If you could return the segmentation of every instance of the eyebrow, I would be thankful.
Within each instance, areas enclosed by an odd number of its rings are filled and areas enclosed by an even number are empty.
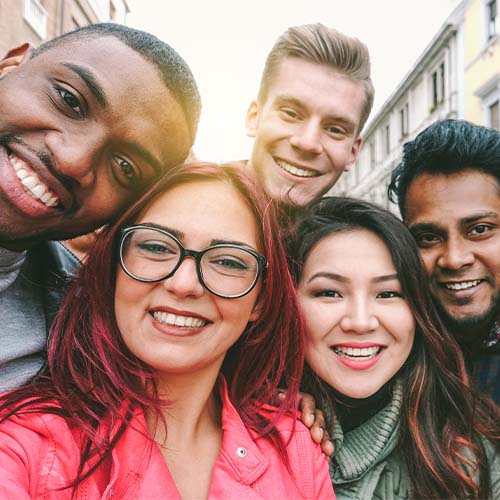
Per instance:
[[[160,175],[167,170],[165,163],[159,160],[150,152],[138,143],[132,142],[134,143],[125,143],[124,146],[133,154],[143,158],[146,162],[150,164],[155,172],[156,175]]]
[[[308,284],[315,279],[320,278],[325,278],[341,282],[342,283],[348,283],[352,280],[340,274],[331,272],[318,272],[311,277],[308,281]],[[369,280],[374,283],[386,282],[387,281],[399,280],[397,273],[393,273],[393,274],[377,276]]]
[[[248,244],[247,243],[235,240],[211,239],[210,246],[217,245],[223,245],[227,244],[240,246],[243,247],[254,250],[253,247]]]
[[[466,217],[459,219],[458,221],[460,225],[467,225],[478,221],[485,218],[492,218],[499,219],[499,214],[495,212],[482,212]],[[443,232],[442,228],[436,224],[428,222],[418,222],[420,223],[409,224],[408,228],[411,232],[418,231],[426,231]]]
[[[108,107],[108,102],[103,88],[94,74],[88,69],[82,66],[72,63],[63,63],[63,67],[64,66],[79,76],[80,78],[85,84],[90,92],[94,97],[101,107],[106,108]]]
[[[428,231],[441,232],[442,230],[440,227],[435,224],[427,222],[420,222],[422,223],[418,223],[410,224],[409,223],[408,228],[411,232],[422,231]]]
[[[150,222],[145,222],[143,223],[138,223],[139,225],[144,224],[153,228],[160,229],[174,235],[177,239],[182,240],[185,236],[185,232],[154,223]],[[240,246],[254,250],[252,247],[246,243],[234,240],[212,239],[211,238],[209,246],[218,245],[231,244]]]
[[[493,218],[498,219],[499,215],[495,212],[482,212],[462,219],[459,221],[463,224],[469,224],[477,221],[484,218]]]

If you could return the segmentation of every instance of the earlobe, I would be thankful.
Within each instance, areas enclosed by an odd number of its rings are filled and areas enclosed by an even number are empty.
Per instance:
[[[29,43],[26,42],[14,48],[10,49],[0,61],[0,77],[2,77],[6,74],[15,69],[22,64],[31,58],[33,50],[33,46]]]
[[[247,112],[246,119],[246,132],[248,137],[254,138],[256,135],[259,119],[259,105],[256,101],[252,101]]]

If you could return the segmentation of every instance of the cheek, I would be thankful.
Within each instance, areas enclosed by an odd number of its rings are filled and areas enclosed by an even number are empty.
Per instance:
[[[416,324],[412,313],[408,306],[400,310],[398,314],[394,315],[392,322],[391,328],[398,337],[399,342],[406,357],[409,355],[414,341]]]
[[[331,304],[322,304],[316,300],[311,300],[307,298],[300,297],[300,307],[305,323],[307,334],[308,342],[314,343],[321,340],[324,336],[326,334],[333,329],[340,319],[335,307]]]
[[[152,287],[150,284],[139,282],[130,278],[120,269],[117,274],[114,301],[115,317],[120,331],[127,328],[128,324],[135,319],[143,315],[145,309],[141,305],[142,301],[147,295],[148,290]]]
[[[227,328],[231,330],[230,334],[239,337],[242,333],[249,322],[258,319],[259,313],[257,305],[258,289],[254,289],[251,293],[239,299],[224,299],[213,296],[217,308],[221,319],[226,324]]]
[[[420,254],[424,264],[424,267],[426,271],[429,276],[431,275],[435,266],[435,264],[438,258],[438,254],[436,252],[426,251],[420,250]]]

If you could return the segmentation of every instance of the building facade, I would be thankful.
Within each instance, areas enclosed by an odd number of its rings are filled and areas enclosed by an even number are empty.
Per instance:
[[[9,49],[27,41],[37,46],[44,41],[81,26],[99,22],[111,21],[125,23],[129,8],[126,0],[0,0],[0,57]]]
[[[356,164],[350,171],[342,176],[333,190],[334,194],[353,196],[377,203],[397,213],[399,209],[387,199],[387,189],[392,171],[400,161],[404,143],[413,139],[417,134],[436,120],[447,118],[463,118],[478,124],[499,128],[500,122],[500,21],[496,0],[462,0],[451,14],[400,84],[369,123],[363,134],[364,143]]]

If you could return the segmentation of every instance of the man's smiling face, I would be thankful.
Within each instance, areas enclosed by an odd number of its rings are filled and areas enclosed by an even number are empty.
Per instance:
[[[112,36],[95,36],[82,39],[68,39],[30,59],[26,46],[10,53],[0,63],[0,245],[24,249],[40,239],[60,239],[87,232],[113,218],[165,169],[183,161],[193,143],[184,112],[167,88],[153,65],[128,46]]]
[[[416,240],[430,278],[432,291],[452,332],[462,341],[475,336],[477,331],[486,328],[497,315],[500,304],[500,192],[498,183],[495,177],[471,168],[451,175],[422,173],[410,183],[405,204],[405,220]]]
[[[288,57],[281,62],[269,84],[269,88],[264,98],[251,104],[247,117],[247,134],[255,139],[250,162],[265,189],[271,197],[290,204],[303,205],[324,194],[333,186],[339,177],[356,159],[361,143],[359,129],[366,101],[366,93],[362,82],[346,77],[329,66],[311,62],[294,57]]]

